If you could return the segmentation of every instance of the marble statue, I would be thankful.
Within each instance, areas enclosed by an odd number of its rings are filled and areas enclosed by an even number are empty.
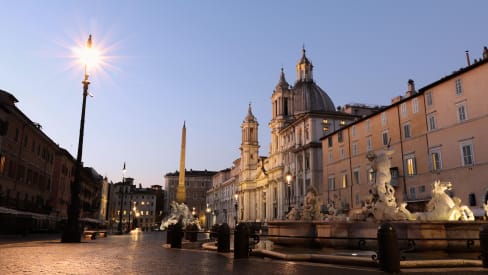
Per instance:
[[[166,230],[170,224],[176,224],[181,217],[183,228],[186,228],[187,225],[192,224],[196,224],[199,231],[201,227],[197,218],[193,217],[193,216],[187,205],[183,203],[179,203],[173,200],[170,204],[171,210],[170,214],[161,224],[160,230]]]
[[[395,189],[390,185],[391,179],[390,169],[391,165],[390,158],[394,151],[389,149],[375,153],[371,151],[367,155],[368,160],[370,161],[372,170],[375,172],[375,180],[372,184],[372,187],[369,192],[370,194],[370,204],[363,216],[369,217],[372,215],[377,220],[405,220],[407,217],[401,208],[405,206],[398,207],[396,202],[395,193]]]
[[[460,220],[465,221],[472,221],[475,219],[473,213],[469,207],[465,205],[461,205],[461,199],[457,197],[451,198],[446,192],[447,190],[451,190],[452,186],[451,182],[442,182],[438,180],[434,182],[431,199],[427,205],[427,212],[422,212],[410,213],[405,209],[405,213],[409,220],[436,221],[444,220],[445,221],[456,221]]]
[[[311,187],[306,194],[303,208],[301,218],[301,220],[317,220],[322,218],[320,210],[320,206],[322,203],[315,188]]]
[[[286,219],[289,220],[297,220],[298,218],[298,212],[296,208],[294,207],[293,206],[287,215],[286,214]]]

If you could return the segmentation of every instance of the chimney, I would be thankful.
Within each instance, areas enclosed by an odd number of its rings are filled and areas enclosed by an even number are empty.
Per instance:
[[[488,48],[485,46],[483,50],[483,60],[486,59],[488,59]]]
[[[467,49],[465,52],[466,53],[467,65],[470,66],[471,65],[470,61],[469,52]]]
[[[416,93],[414,81],[411,79],[409,79],[408,82],[408,88],[406,93],[406,97],[408,97],[414,95]]]

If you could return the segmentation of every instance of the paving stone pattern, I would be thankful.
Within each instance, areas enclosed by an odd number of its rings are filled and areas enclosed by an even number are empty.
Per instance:
[[[252,257],[248,259],[233,259],[233,253],[220,253],[198,249],[174,249],[162,247],[166,242],[166,234],[162,232],[137,232],[125,235],[110,235],[106,238],[98,238],[94,240],[85,240],[81,243],[60,243],[59,236],[53,235],[38,238],[31,236],[24,237],[18,236],[0,236],[0,275],[17,274],[182,274],[273,274],[384,274],[376,268],[339,266],[315,263],[282,261]],[[483,269],[465,269],[461,270],[444,270],[443,273],[452,274],[482,274]],[[402,270],[402,273],[429,274],[439,272],[443,270]]]

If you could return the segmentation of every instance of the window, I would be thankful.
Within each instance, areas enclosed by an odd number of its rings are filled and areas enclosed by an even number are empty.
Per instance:
[[[357,142],[354,142],[352,145],[352,154],[353,156],[357,156],[358,152],[358,146]]]
[[[456,94],[457,96],[462,95],[463,91],[463,88],[461,79],[456,79],[455,82],[455,86]]]
[[[423,193],[427,190],[426,189],[425,185],[423,185],[419,187],[419,193]]]
[[[429,114],[427,120],[428,118],[428,130],[431,131],[436,129],[437,128],[436,123],[436,115],[434,114]]]
[[[371,137],[367,137],[366,142],[367,151],[371,151],[373,150],[372,141]]]
[[[407,115],[407,108],[406,103],[402,103],[400,106],[401,112],[401,116],[404,117]]]
[[[360,184],[360,170],[361,169],[358,168],[354,169],[353,174],[353,180],[354,182],[352,183],[359,184]]]
[[[384,111],[381,115],[381,122],[382,126],[385,126],[387,123],[387,119],[386,114]]]
[[[458,122],[462,122],[466,120],[467,120],[467,118],[466,103],[464,102],[456,105],[457,108]]]
[[[412,176],[416,174],[417,173],[416,169],[416,165],[415,156],[413,155],[409,155],[405,156],[405,163],[406,173],[408,176]]]
[[[368,120],[370,119],[366,120],[365,127],[367,133],[369,133],[371,130],[370,120]]]
[[[328,177],[328,190],[331,191],[331,190],[335,190],[335,177],[332,175]]]
[[[342,174],[341,179],[341,186],[343,189],[347,188],[347,174]]]
[[[410,127],[410,124],[409,123],[405,123],[403,127],[404,133],[405,140],[406,139],[411,137]]]
[[[465,166],[470,166],[474,164],[473,146],[472,141],[465,141],[467,142],[462,142],[460,145],[461,149],[462,165]]]
[[[342,130],[340,130],[337,135],[338,137],[338,142],[341,143],[343,142],[343,135]]]
[[[329,162],[332,162],[333,160],[333,153],[334,152],[330,151],[328,153],[328,158]]]
[[[437,171],[441,169],[442,169],[441,155],[440,148],[435,148],[430,150],[430,161],[431,171]]]
[[[332,138],[330,135],[328,138],[328,147],[332,147],[333,143]]]
[[[412,101],[412,113],[417,113],[419,110],[418,98],[414,98]]]
[[[345,152],[343,147],[342,147],[339,149],[340,159],[344,159],[345,157]]]
[[[433,104],[432,93],[433,92],[429,91],[425,93],[426,103],[427,106],[432,106]]]
[[[388,145],[389,142],[388,131],[387,132],[386,130],[382,132],[382,139],[383,145]]]
[[[415,187],[410,187],[410,199],[415,199],[416,197]]]
[[[351,133],[352,137],[356,137],[356,125],[353,125],[351,129]]]

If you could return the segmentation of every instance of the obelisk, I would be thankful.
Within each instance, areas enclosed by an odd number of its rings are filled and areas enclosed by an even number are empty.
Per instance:
[[[185,161],[186,139],[186,130],[185,121],[182,130],[181,148],[180,155],[179,180],[176,195],[176,201],[179,203],[184,203],[186,202],[186,198],[185,177]]]

